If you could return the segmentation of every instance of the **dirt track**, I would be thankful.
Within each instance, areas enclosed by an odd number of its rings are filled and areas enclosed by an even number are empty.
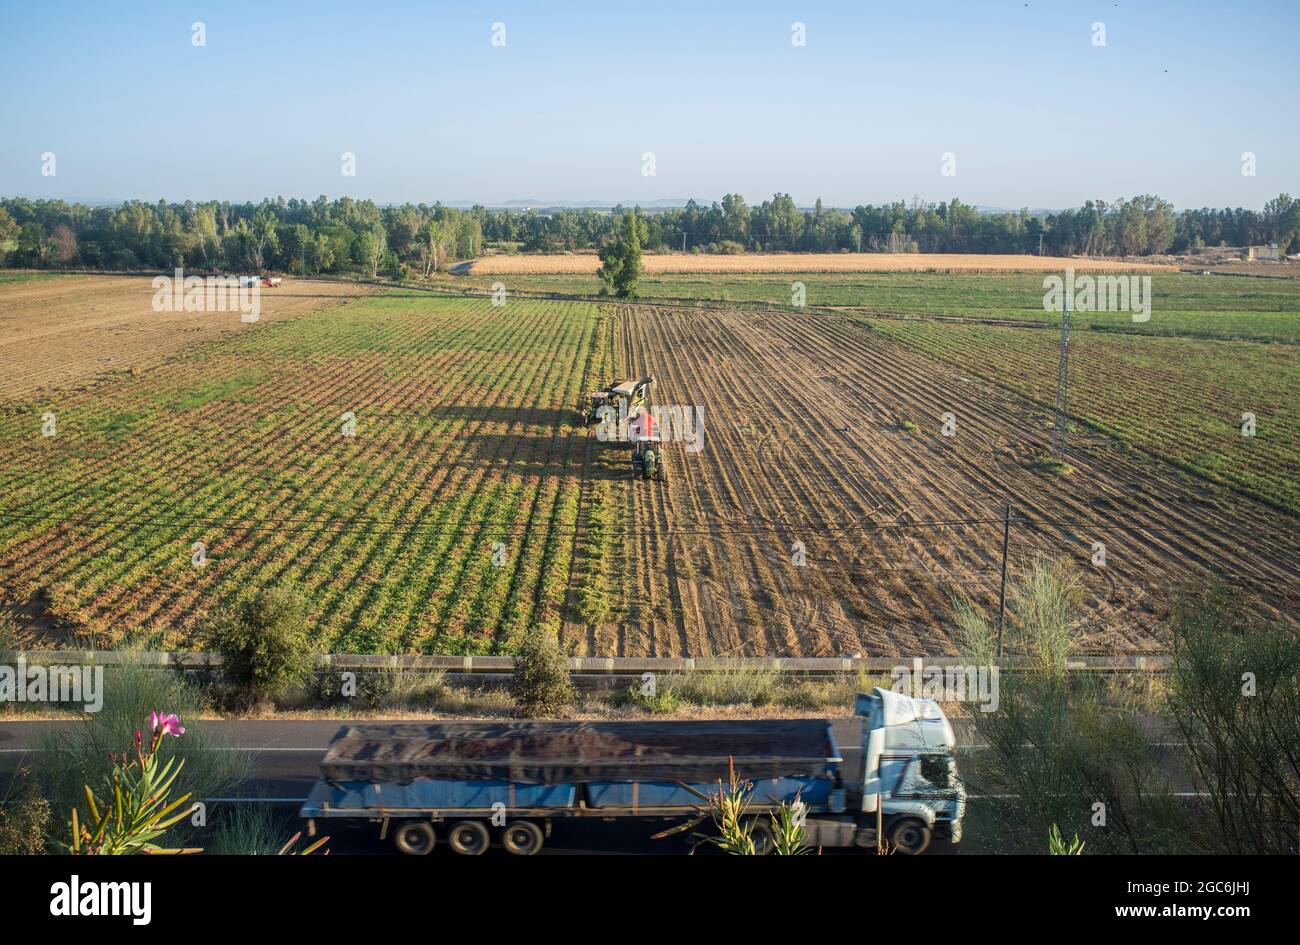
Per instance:
[[[1030,468],[1047,447],[1049,419],[1043,412],[847,321],[827,316],[676,310],[636,305],[620,309],[618,344],[628,376],[657,375],[654,403],[703,406],[706,436],[702,453],[670,446],[667,485],[629,484],[631,547],[628,594],[636,619],[600,630],[590,642],[596,652],[659,655],[867,655],[936,653],[950,649],[942,618],[953,593],[964,592],[996,610],[1004,504],[1026,519],[1011,528],[1012,561],[1036,549],[1070,557],[1085,571],[1087,619],[1078,634],[1083,654],[1161,650],[1155,620],[1174,586],[1219,571],[1267,597],[1280,612],[1297,613],[1300,533],[1289,518],[1153,460],[1126,454],[1101,435],[1071,434],[1072,476],[1057,478]],[[1089,566],[1095,540],[1106,543],[1106,572]],[[940,435],[941,415],[949,410],[958,418],[955,436]],[[806,567],[792,563],[791,544],[806,545]]]
[[[150,278],[135,276],[69,276],[27,281],[0,286],[0,355],[7,368],[0,380],[0,399],[13,399],[75,387],[107,373],[131,370],[194,342],[247,328],[236,312],[155,312],[151,304],[155,293]],[[287,279],[282,286],[260,292],[260,321],[268,322],[323,307],[371,289],[342,283]]]

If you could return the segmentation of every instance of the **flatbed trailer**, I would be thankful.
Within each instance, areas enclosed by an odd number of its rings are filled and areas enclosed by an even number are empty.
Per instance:
[[[527,855],[539,851],[555,822],[583,818],[644,818],[683,822],[698,818],[706,795],[717,792],[731,765],[750,786],[748,817],[758,847],[770,841],[770,815],[784,803],[803,802],[808,844],[825,847],[875,847],[878,821],[892,845],[902,852],[923,852],[934,836],[959,841],[964,798],[951,757],[952,732],[937,705],[879,690],[859,697],[859,714],[867,713],[862,771],[847,772],[828,719],[360,724],[344,726],[332,741],[321,767],[322,775],[299,812],[313,836],[321,822],[374,825],[405,854],[429,853],[442,834],[455,853],[478,854],[491,847],[494,831],[506,851]]]

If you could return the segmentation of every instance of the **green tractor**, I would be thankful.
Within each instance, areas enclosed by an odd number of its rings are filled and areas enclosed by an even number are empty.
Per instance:
[[[629,424],[629,441],[631,445],[631,454],[633,478],[651,481],[666,482],[666,472],[664,464],[662,439],[659,434],[657,421],[651,412],[643,407],[634,415]]]

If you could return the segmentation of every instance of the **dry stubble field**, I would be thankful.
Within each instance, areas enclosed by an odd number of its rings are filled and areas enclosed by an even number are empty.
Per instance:
[[[1074,560],[1085,574],[1088,616],[1077,637],[1083,654],[1160,650],[1157,619],[1175,587],[1219,573],[1267,599],[1278,613],[1297,613],[1298,532],[1285,514],[1121,447],[1105,436],[1075,432],[1070,443],[1075,474],[1061,478],[1036,471],[1033,461],[1046,451],[1050,420],[1047,413],[843,317],[627,306],[617,322],[623,355],[632,375],[657,374],[659,402],[703,405],[707,443],[701,454],[669,453],[669,487],[633,490],[632,519],[646,534],[639,552],[645,567],[628,597],[649,603],[615,633],[595,631],[587,642],[591,650],[757,654],[913,654],[947,649],[943,616],[954,593],[966,594],[996,610],[1004,506],[1025,518],[1011,530],[1012,561],[1037,551]],[[1106,544],[1106,573],[1088,566],[1097,540]],[[941,436],[941,415],[950,411],[958,418],[954,437]],[[790,548],[797,540],[807,548],[806,566],[794,565]]]
[[[647,275],[679,273],[840,273],[863,272],[1059,272],[1064,264],[1081,271],[1177,271],[1171,266],[1098,259],[1075,259],[1005,254],[770,253],[728,255],[706,254],[651,254],[643,257],[644,270]],[[468,271],[474,275],[594,275],[600,266],[599,258],[593,253],[543,255],[493,255],[474,260]]]
[[[577,655],[835,654],[916,655],[949,650],[943,617],[955,592],[995,606],[1004,502],[1028,519],[1012,528],[1012,556],[1040,550],[1076,559],[1086,573],[1088,617],[1078,634],[1081,653],[1145,652],[1161,648],[1154,622],[1174,586],[1222,572],[1294,615],[1300,544],[1278,512],[1094,434],[1075,434],[1068,480],[1033,471],[1049,422],[1042,409],[841,316],[522,301],[504,306],[404,289],[340,299],[341,288],[286,282],[279,299],[302,298],[304,307],[248,326],[228,316],[160,316],[150,310],[148,281],[64,279],[0,287],[15,338],[0,350],[11,389],[0,392],[0,578],[26,644],[194,646],[203,614],[253,587],[291,579],[309,595],[322,647],[340,651],[508,652],[526,624],[553,624]],[[668,484],[631,483],[623,451],[599,444],[573,411],[583,391],[612,376],[657,375],[654,402],[703,407],[704,450],[670,449]],[[115,341],[135,372],[93,359]],[[1086,568],[1094,540],[1107,543],[1106,575]],[[39,436],[43,410],[59,411],[59,437]],[[586,619],[591,587],[609,598],[599,620]],[[208,544],[207,566],[191,566],[193,541]],[[939,435],[944,411],[957,415],[956,436]],[[340,435],[343,412],[356,414],[356,437]],[[807,546],[806,567],[791,562],[794,541]],[[505,546],[505,566],[493,564],[495,541]],[[101,326],[99,311],[120,313]]]

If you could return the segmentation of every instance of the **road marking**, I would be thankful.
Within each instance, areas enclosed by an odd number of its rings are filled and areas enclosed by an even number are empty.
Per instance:
[[[259,752],[288,752],[311,753],[322,753],[327,750],[325,746],[308,748],[286,747],[244,747],[215,747],[204,749],[210,751]],[[30,748],[8,748],[0,749],[0,753],[33,753],[48,750],[37,747]]]

